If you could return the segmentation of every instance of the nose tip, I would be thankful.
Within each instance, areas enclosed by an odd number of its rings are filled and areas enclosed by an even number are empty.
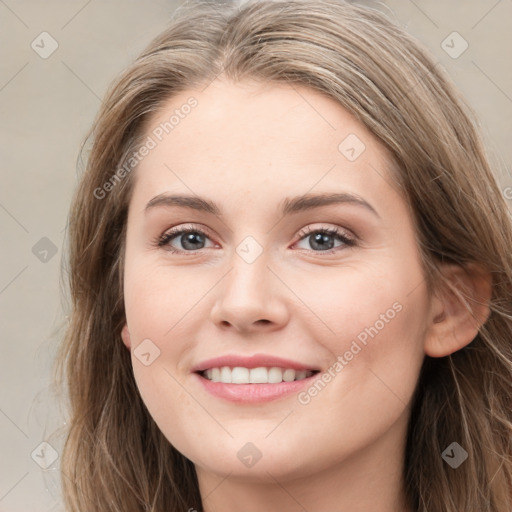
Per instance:
[[[272,326],[282,325],[287,319],[287,311],[284,303],[278,295],[279,282],[262,261],[257,263],[248,264],[240,260],[226,277],[219,289],[217,297],[211,312],[211,321],[225,329],[231,327],[241,332],[257,329],[268,329]]]

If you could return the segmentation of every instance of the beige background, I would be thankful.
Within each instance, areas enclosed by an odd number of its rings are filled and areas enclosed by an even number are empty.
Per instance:
[[[61,510],[58,492],[58,458],[46,470],[37,465],[51,462],[52,448],[57,456],[61,446],[51,433],[63,422],[49,388],[51,363],[63,317],[59,288],[59,269],[69,203],[76,181],[76,164],[80,144],[93,119],[108,84],[165,25],[180,2],[166,1],[76,0],[46,1],[0,0],[0,161],[1,175],[0,198],[1,254],[0,283],[1,333],[0,373],[0,512],[41,512]],[[512,179],[507,170],[512,162],[511,126],[512,112],[512,34],[510,27],[512,0],[428,1],[390,0],[380,5],[430,49],[463,91],[481,119],[482,128],[493,159],[500,169],[497,175],[506,196],[512,201]],[[468,49],[457,58],[450,57],[440,45],[455,30],[469,43]],[[58,49],[45,60],[30,45],[45,30],[57,41]],[[453,42],[454,52],[461,48],[462,39]],[[45,49],[50,49],[50,40],[46,39]],[[53,446],[40,445],[44,441]]]

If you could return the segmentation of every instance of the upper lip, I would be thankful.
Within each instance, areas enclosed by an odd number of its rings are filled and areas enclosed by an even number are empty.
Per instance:
[[[192,372],[200,372],[211,368],[224,367],[242,367],[250,369],[260,367],[278,367],[288,369],[294,369],[298,371],[318,370],[319,369],[300,362],[265,354],[255,354],[251,356],[227,355],[205,360],[192,367]]]

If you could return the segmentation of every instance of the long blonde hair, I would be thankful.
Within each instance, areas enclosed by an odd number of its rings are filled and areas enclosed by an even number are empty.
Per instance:
[[[56,368],[59,379],[66,382],[70,408],[69,429],[62,457],[62,483],[67,509],[75,512],[203,510],[193,464],[170,445],[151,418],[139,394],[132,371],[130,355],[119,336],[125,320],[123,297],[123,265],[127,212],[135,171],[130,172],[100,199],[97,192],[127,160],[141,143],[146,119],[175,93],[213,81],[221,72],[234,82],[245,79],[303,85],[324,93],[356,116],[390,150],[404,199],[411,205],[425,272],[432,286],[443,286],[438,264],[449,261],[463,267],[476,262],[493,275],[491,315],[470,345],[445,358],[425,358],[414,397],[404,459],[404,487],[415,512],[508,512],[512,507],[512,223],[503,194],[494,179],[473,112],[427,51],[414,39],[377,11],[337,0],[251,1],[240,6],[196,1],[180,7],[167,30],[158,36],[110,88],[88,138],[92,141],[85,170],[73,199],[69,220],[69,286],[72,305]],[[455,470],[443,461],[440,453],[455,440],[468,452],[468,459]]]

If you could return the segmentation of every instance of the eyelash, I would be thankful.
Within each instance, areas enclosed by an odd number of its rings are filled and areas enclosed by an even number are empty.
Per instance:
[[[344,244],[336,248],[322,251],[317,251],[311,250],[311,252],[325,254],[332,254],[337,252],[344,247],[352,247],[356,245],[356,239],[349,236],[339,228],[317,228],[313,229],[309,226],[300,231],[298,242],[312,234],[322,233],[335,236]],[[166,246],[165,250],[178,254],[185,254],[190,253],[195,254],[203,249],[199,249],[195,251],[184,251],[176,249],[168,244],[171,240],[179,235],[182,235],[190,233],[198,233],[209,238],[207,232],[202,229],[194,227],[188,227],[184,228],[174,228],[153,239],[153,245],[162,248]]]

